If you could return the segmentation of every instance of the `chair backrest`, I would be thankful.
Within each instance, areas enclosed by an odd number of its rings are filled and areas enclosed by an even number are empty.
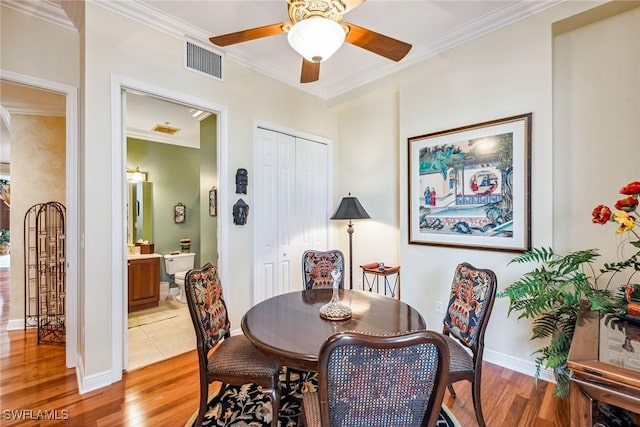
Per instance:
[[[195,327],[198,351],[206,358],[211,348],[224,338],[230,336],[230,324],[217,267],[208,262],[200,269],[191,269],[185,276],[185,292],[192,320]]]
[[[465,262],[457,266],[454,275],[447,309],[445,315],[443,332],[454,336],[463,344],[471,349],[475,353],[483,348],[485,330],[490,316],[496,295],[497,281],[495,273],[488,269],[478,269]]]
[[[344,254],[339,250],[330,250],[326,251],[312,250],[308,250],[303,253],[302,260],[303,284],[305,290],[314,289],[324,289],[333,287],[333,281],[331,273],[335,268],[341,272],[338,287],[344,289]]]
[[[421,426],[434,425],[440,411],[449,373],[449,354],[447,346],[441,335],[433,331],[422,330],[393,335],[378,336],[355,332],[346,332],[333,335],[321,347],[319,363],[319,394],[321,426]]]

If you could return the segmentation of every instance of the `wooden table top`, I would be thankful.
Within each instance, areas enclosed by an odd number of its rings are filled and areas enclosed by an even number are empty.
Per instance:
[[[283,365],[300,370],[317,371],[318,356],[322,344],[333,334],[346,331],[356,331],[374,334],[388,334],[415,330],[426,329],[425,321],[415,309],[402,301],[378,294],[354,290],[339,290],[341,301],[352,308],[352,318],[342,321],[330,321],[322,319],[319,314],[320,307],[331,300],[332,289],[318,289],[287,293],[264,300],[253,307],[243,316],[241,326],[244,333],[254,345]]]

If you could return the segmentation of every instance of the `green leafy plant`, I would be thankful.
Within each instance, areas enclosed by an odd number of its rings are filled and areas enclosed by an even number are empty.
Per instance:
[[[8,229],[0,229],[0,253],[6,253],[8,248],[10,244],[10,233]]]
[[[536,369],[535,378],[538,379],[543,368],[553,370],[556,381],[556,386],[552,395],[564,398],[568,396],[570,373],[566,365],[576,323],[581,305],[586,300],[593,310],[609,310],[618,303],[618,299],[607,289],[598,289],[597,282],[602,272],[597,273],[593,266],[594,260],[600,256],[596,249],[581,250],[558,256],[551,248],[535,248],[514,258],[509,262],[519,264],[535,262],[537,266],[497,295],[501,297],[506,297],[510,299],[508,314],[519,312],[518,319],[525,318],[533,320],[532,334],[531,339],[548,339],[547,343],[534,352]]]

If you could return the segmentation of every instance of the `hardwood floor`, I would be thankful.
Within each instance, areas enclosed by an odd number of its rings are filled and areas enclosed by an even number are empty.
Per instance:
[[[63,345],[36,345],[36,331],[6,331],[9,303],[7,269],[0,269],[0,426],[46,426],[63,425],[88,427],[93,426],[183,426],[198,406],[198,369],[196,353],[192,351],[125,374],[122,381],[92,392],[79,395],[75,370],[65,368],[65,350]],[[551,397],[552,385],[541,381],[536,388],[533,378],[486,362],[483,367],[483,408],[488,427],[538,427],[569,426],[568,402]],[[445,403],[453,412],[463,427],[477,427],[475,419],[469,383],[464,382],[454,385],[458,396],[454,399],[445,391]],[[24,421],[25,415],[35,417],[42,411],[40,415],[58,418],[51,421]],[[19,414],[23,420],[16,419]]]

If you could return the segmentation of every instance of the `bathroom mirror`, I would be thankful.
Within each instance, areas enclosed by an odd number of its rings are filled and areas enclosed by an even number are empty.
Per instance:
[[[141,182],[128,182],[129,191],[128,206],[128,243],[134,243],[142,239],[153,243],[152,190],[152,182],[146,181]]]

